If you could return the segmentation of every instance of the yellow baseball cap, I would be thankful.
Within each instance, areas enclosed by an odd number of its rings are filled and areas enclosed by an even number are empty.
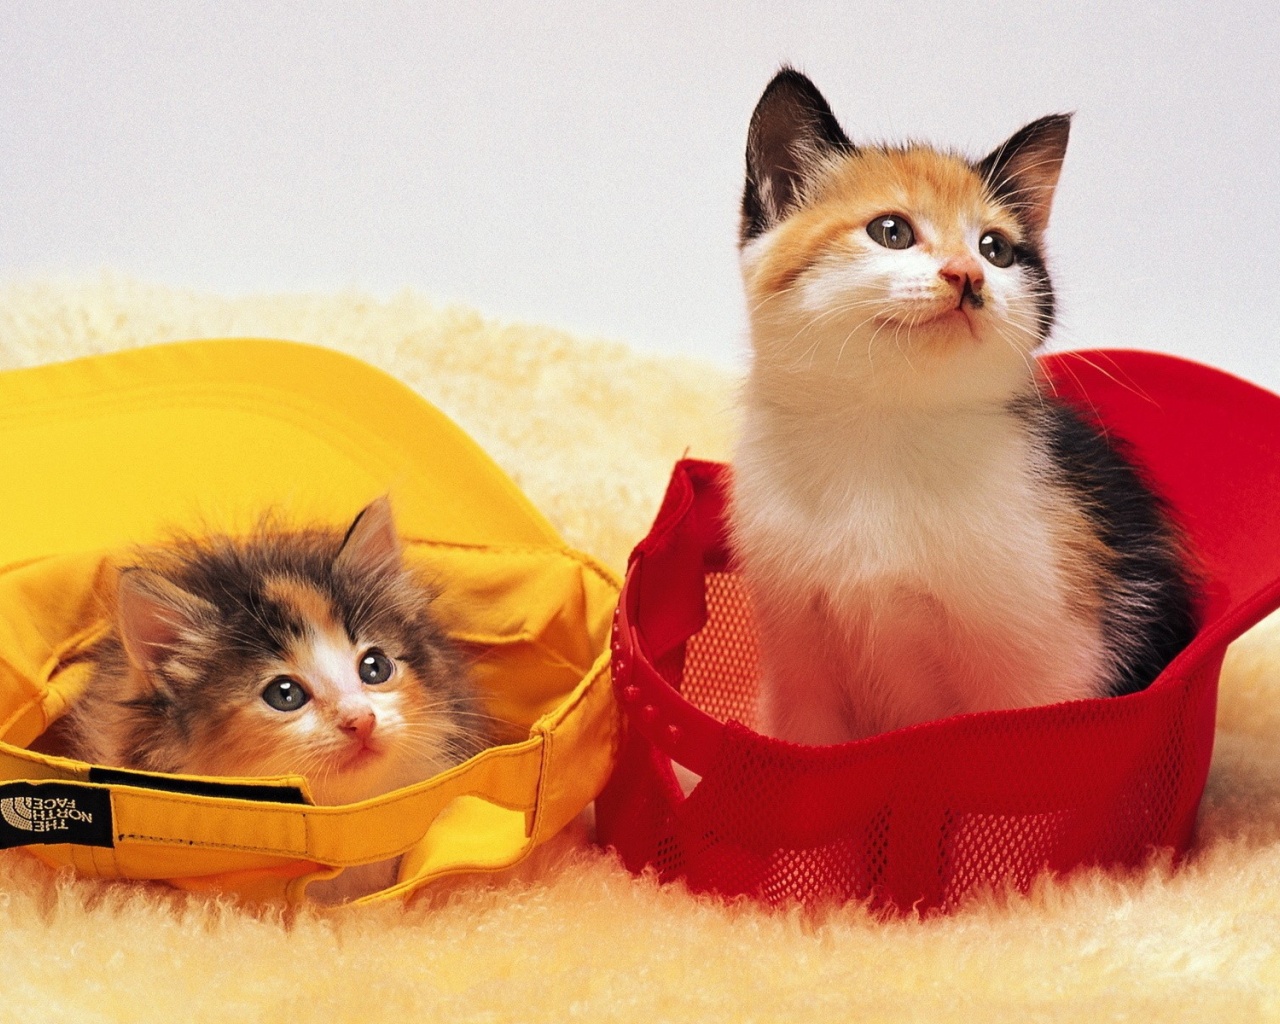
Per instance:
[[[608,679],[607,639],[618,590],[617,578],[587,556],[571,551],[517,487],[458,426],[407,387],[353,358],[312,346],[265,340],[187,341],[0,374],[0,478],[11,482],[0,512],[0,846],[23,846],[45,861],[96,876],[165,879],[184,888],[229,890],[251,898],[302,899],[306,883],[348,866],[402,855],[398,884],[365,900],[405,895],[444,875],[508,868],[575,817],[604,785],[611,766],[619,724]],[[289,521],[343,525],[378,494],[391,494],[408,556],[444,583],[438,610],[454,636],[485,649],[476,676],[493,713],[529,731],[527,740],[485,751],[442,776],[345,808],[312,806],[302,777],[233,780],[125,772],[25,750],[78,695],[89,673],[81,654],[106,628],[104,593],[115,557],[135,544],[160,541],[170,530],[235,532],[253,524],[268,507]]]

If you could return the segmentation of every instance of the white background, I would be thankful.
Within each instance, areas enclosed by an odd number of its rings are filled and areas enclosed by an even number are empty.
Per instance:
[[[543,322],[657,351],[689,353],[733,366],[746,350],[734,244],[745,126],[760,91],[783,60],[813,76],[854,139],[916,136],[981,155],[1026,121],[1053,110],[1077,114],[1049,237],[1061,308],[1057,346],[1151,346],[1214,362],[1280,390],[1280,199],[1280,6],[1273,1],[1162,6],[1152,3],[705,3],[574,5],[563,3],[17,3],[0,0],[0,279],[112,270],[222,294],[362,288],[384,297],[406,288],[506,318]]]

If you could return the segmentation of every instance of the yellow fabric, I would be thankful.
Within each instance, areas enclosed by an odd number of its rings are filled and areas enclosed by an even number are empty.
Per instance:
[[[445,874],[510,867],[579,813],[605,784],[616,740],[617,719],[609,688],[606,645],[618,581],[588,557],[571,552],[517,488],[460,429],[411,391],[364,364],[322,349],[281,342],[239,340],[177,344],[0,375],[0,479],[25,482],[21,498],[0,511],[0,780],[59,780],[87,784],[88,766],[23,750],[61,714],[86,681],[88,667],[75,656],[107,628],[103,613],[113,553],[132,543],[161,540],[166,530],[245,529],[269,507],[299,522],[346,523],[371,497],[390,492],[410,561],[442,584],[439,612],[453,636],[486,649],[475,671],[492,713],[530,732],[526,741],[489,750],[441,776],[358,805],[323,807],[190,795],[125,785],[110,787],[115,848],[54,845],[28,847],[45,862],[99,877],[160,878],[188,888],[230,890],[247,897],[301,899],[307,882],[341,867],[404,855],[398,885],[367,900],[406,894]],[[273,780],[306,790],[304,779]]]

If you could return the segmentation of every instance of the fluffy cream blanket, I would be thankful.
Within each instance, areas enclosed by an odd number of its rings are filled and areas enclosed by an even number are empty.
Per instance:
[[[1159,860],[1138,873],[1086,872],[1064,880],[1044,879],[1029,897],[991,895],[944,919],[880,921],[854,905],[816,919],[742,904],[729,906],[628,875],[604,852],[579,850],[534,883],[463,889],[432,906],[383,907],[327,917],[305,911],[291,920],[163,890],[55,877],[21,852],[0,853],[0,1020],[29,1021],[630,1021],[1280,1021],[1280,627],[1268,622],[1235,647],[1224,670],[1217,745],[1196,848],[1177,870]],[[638,356],[617,345],[581,341],[549,329],[492,323],[467,310],[439,309],[410,294],[382,303],[359,294],[222,299],[105,278],[75,283],[30,282],[0,287],[0,369],[169,340],[248,335],[310,341],[355,354],[400,378],[451,415],[492,453],[574,545],[619,568],[654,513],[672,462],[684,453],[723,459],[731,430],[734,382],[723,371],[689,362]]]

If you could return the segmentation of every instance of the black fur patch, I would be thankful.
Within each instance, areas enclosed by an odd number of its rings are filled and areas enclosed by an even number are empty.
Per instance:
[[[1053,286],[1039,248],[1031,245],[1015,245],[1013,249],[1015,262],[1023,271],[1033,289],[1037,309],[1035,330],[1041,342],[1045,341],[1054,323],[1056,315],[1056,304]]]
[[[1096,536],[1113,555],[1112,563],[1102,575],[1102,628],[1109,647],[1120,656],[1121,668],[1113,683],[1111,696],[1142,691],[1191,640],[1196,630],[1194,574],[1187,563],[1187,552],[1162,500],[1144,482],[1121,441],[1107,437],[1075,408],[1048,396],[1022,400],[1015,409],[1041,439],[1052,460],[1054,479],[1065,485],[1086,516]],[[1127,616],[1120,609],[1133,607],[1133,595],[1141,595],[1146,600]]]
[[[1031,227],[1028,217],[1027,184],[1016,170],[1021,162],[1026,173],[1025,158],[1028,154],[1034,159],[1041,150],[1052,150],[1058,146],[1065,148],[1071,117],[1067,114],[1055,114],[1045,116],[1022,127],[999,147],[973,166],[983,179],[993,199],[1012,211],[1025,226]]]
[[[854,152],[855,148],[840,126],[824,97],[807,77],[785,65],[766,87],[754,111],[749,129],[746,156],[746,177],[741,207],[740,244],[768,230],[799,203],[813,157],[826,152]],[[763,193],[767,186],[772,203],[765,201]]]

